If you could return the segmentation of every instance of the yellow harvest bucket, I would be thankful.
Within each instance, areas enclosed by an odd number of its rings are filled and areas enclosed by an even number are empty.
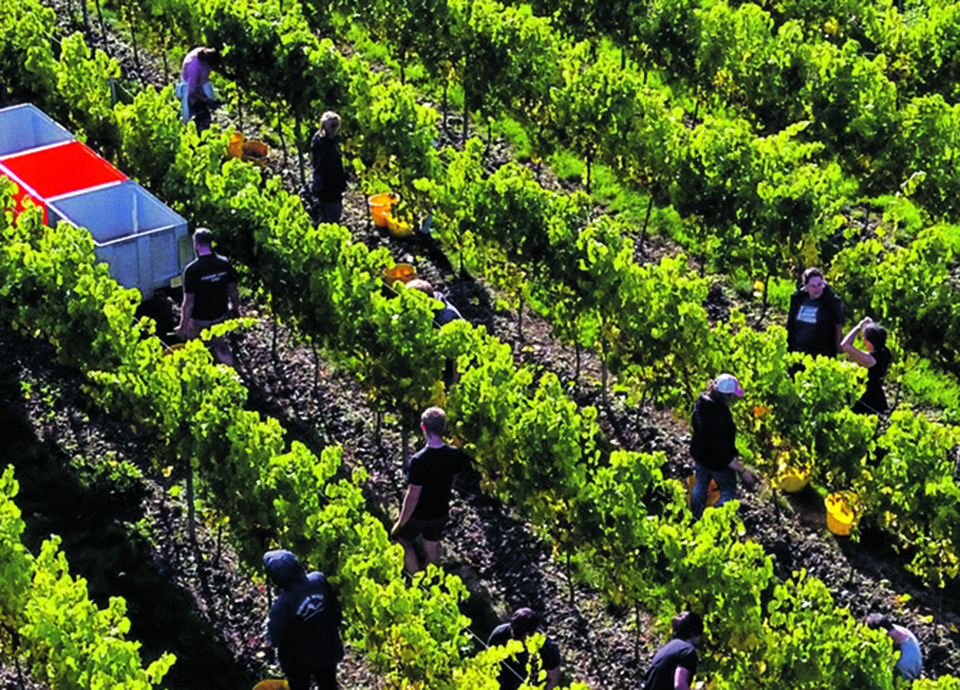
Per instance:
[[[807,486],[811,478],[811,473],[805,469],[793,467],[784,467],[776,474],[774,482],[776,487],[781,490],[790,493],[795,493],[800,491]]]
[[[407,222],[393,217],[392,213],[387,213],[388,231],[393,237],[400,238],[408,237],[412,235],[414,231],[413,226]]]
[[[165,346],[161,356],[169,356],[175,352],[184,348],[186,344],[181,342],[182,343],[175,343],[171,345]]]
[[[400,197],[398,194],[386,193],[382,193],[369,197],[368,203],[373,219],[375,225],[379,227],[389,227],[393,209],[400,201]]]
[[[830,494],[827,498],[825,503],[827,512],[827,528],[834,534],[842,536],[849,535],[853,527],[857,523],[861,509],[861,504],[858,496],[854,492],[844,491]]]

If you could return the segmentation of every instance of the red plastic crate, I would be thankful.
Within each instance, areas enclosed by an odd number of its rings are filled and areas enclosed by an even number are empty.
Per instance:
[[[10,156],[0,160],[0,172],[9,172],[11,178],[22,187],[17,197],[17,212],[22,211],[24,198],[28,197],[44,209],[44,221],[46,221],[46,200],[64,194],[107,184],[125,181],[126,176],[84,144],[78,141],[66,143]]]

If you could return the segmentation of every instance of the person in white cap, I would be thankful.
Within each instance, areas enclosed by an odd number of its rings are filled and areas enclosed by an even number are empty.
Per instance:
[[[695,463],[696,482],[691,498],[691,510],[696,520],[700,518],[706,506],[708,489],[712,479],[721,495],[716,505],[721,507],[726,501],[737,499],[737,473],[741,473],[749,484],[754,484],[754,477],[738,460],[736,446],[736,427],[729,406],[744,393],[735,377],[725,373],[717,377],[697,399],[693,407],[692,418],[693,432],[690,447],[690,451]]]

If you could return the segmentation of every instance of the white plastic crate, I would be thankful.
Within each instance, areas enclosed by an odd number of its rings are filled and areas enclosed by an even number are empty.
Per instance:
[[[127,181],[116,185],[71,193],[48,200],[48,211],[51,225],[60,219],[90,230],[98,259],[109,264],[111,276],[123,286],[139,288],[144,299],[149,299],[157,288],[168,287],[179,279],[182,268],[193,258],[193,249],[188,233],[187,222],[135,182]]]
[[[0,158],[34,149],[75,140],[75,136],[61,126],[40,110],[31,104],[23,104],[0,109]]]

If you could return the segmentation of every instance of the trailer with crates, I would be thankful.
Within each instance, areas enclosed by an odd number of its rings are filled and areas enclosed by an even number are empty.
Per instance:
[[[28,199],[42,210],[45,223],[67,222],[91,232],[97,258],[108,265],[112,277],[125,287],[140,289],[143,299],[150,299],[157,289],[179,284],[182,269],[194,257],[186,220],[172,210],[33,105],[24,104],[0,109],[0,174],[8,177],[18,185],[14,213],[22,212]]]

